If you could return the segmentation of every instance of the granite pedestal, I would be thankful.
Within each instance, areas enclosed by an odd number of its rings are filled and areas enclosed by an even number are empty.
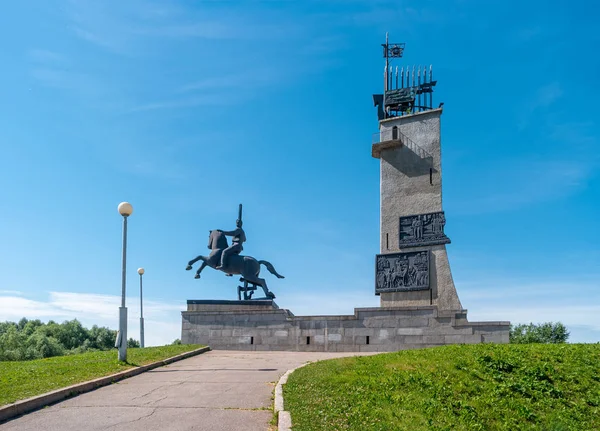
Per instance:
[[[272,300],[244,301],[189,300],[187,311],[182,311],[182,342],[186,344],[193,343],[206,344],[215,349],[260,351],[264,350],[346,352],[393,351],[450,344],[491,342],[507,343],[509,322],[468,322],[465,310],[439,310],[437,306],[423,306],[356,308],[353,315],[321,316],[296,316],[288,310],[279,308]]]

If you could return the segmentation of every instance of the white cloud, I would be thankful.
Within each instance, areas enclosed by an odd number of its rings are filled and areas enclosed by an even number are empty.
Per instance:
[[[106,326],[115,330],[118,326],[118,310],[121,300],[120,296],[84,293],[66,292],[50,292],[47,301],[29,299],[21,297],[1,294],[0,299],[0,321],[17,321],[24,317],[29,319],[52,320],[60,322],[66,320],[77,319],[88,328],[95,324],[99,326]],[[172,301],[164,302],[149,299],[144,301],[145,341],[146,346],[170,344],[174,339],[181,337],[181,317],[180,313],[186,306]],[[127,297],[128,315],[128,336],[139,340],[139,297]]]
[[[457,287],[463,306],[469,310],[468,317],[470,321],[510,321],[514,324],[522,323],[563,322],[571,332],[570,342],[600,342],[600,296],[598,275],[592,275],[571,280],[537,280],[503,278],[457,281]],[[47,300],[34,300],[18,296],[19,291],[0,291],[0,321],[6,320],[17,321],[23,317],[34,319],[62,321],[77,318],[87,327],[97,324],[115,329],[118,325],[118,309],[121,300],[119,296],[88,293],[64,292],[49,292]],[[276,290],[278,306],[289,309],[295,316],[315,315],[352,315],[355,308],[378,307],[380,299],[373,294],[370,280],[355,280],[352,285],[333,291],[325,287],[313,286],[315,290],[308,292],[299,286]],[[168,344],[181,336],[181,313],[186,307],[183,302],[163,301],[157,298],[144,299],[145,337],[147,346]],[[139,297],[127,297],[128,315],[128,336],[139,339]]]
[[[463,306],[469,310],[468,317],[470,321],[510,321],[514,324],[526,323],[561,322],[571,330],[570,342],[600,342],[600,293],[598,289],[600,282],[597,275],[591,275],[566,281],[537,279],[533,281],[525,279],[491,279],[456,284]]]
[[[0,290],[0,295],[23,295],[23,292],[15,290]]]
[[[64,318],[72,318],[73,315],[63,310],[59,310],[51,304],[19,297],[11,296],[2,296],[0,304],[0,320],[18,320],[23,317],[32,318],[51,318],[58,315]]]

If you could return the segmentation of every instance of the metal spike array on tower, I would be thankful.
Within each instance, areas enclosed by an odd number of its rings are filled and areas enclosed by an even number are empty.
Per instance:
[[[433,88],[437,82],[433,80],[432,66],[412,66],[412,72],[410,66],[402,67],[398,71],[398,66],[394,68],[390,63],[390,59],[401,58],[404,52],[405,43],[398,43],[390,44],[387,32],[386,35],[386,43],[382,44],[385,61],[384,76],[384,91],[382,95],[374,95],[374,104],[379,107],[378,114],[380,120],[429,110],[433,109]]]

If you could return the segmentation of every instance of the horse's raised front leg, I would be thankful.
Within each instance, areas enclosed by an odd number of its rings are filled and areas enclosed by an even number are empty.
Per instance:
[[[200,274],[202,271],[207,265],[206,259],[205,261],[203,258],[203,261],[201,265],[196,272],[195,279],[199,279],[200,278]]]
[[[192,265],[203,258],[203,256],[197,256],[197,257],[189,261],[187,266],[186,269],[186,270],[190,270],[192,269]]]

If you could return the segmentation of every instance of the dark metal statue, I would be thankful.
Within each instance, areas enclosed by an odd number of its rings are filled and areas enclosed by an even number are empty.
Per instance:
[[[241,227],[242,223],[241,219],[242,207],[240,203],[239,216],[236,224],[237,228],[233,231],[229,232],[220,230],[211,230],[209,234],[208,248],[212,251],[208,256],[199,256],[189,261],[186,270],[191,270],[194,263],[201,260],[202,262],[201,266],[197,269],[195,278],[199,280],[201,271],[207,266],[221,271],[228,275],[239,274],[246,287],[248,283],[259,286],[264,290],[266,298],[272,299],[276,297],[268,288],[265,280],[259,277],[260,271],[260,265],[264,265],[270,273],[279,278],[285,278],[278,273],[270,262],[263,260],[258,261],[254,258],[250,256],[245,256],[238,254],[243,250],[242,243],[246,241],[245,233]],[[232,245],[229,246],[226,235],[233,236]]]
[[[220,265],[216,267],[217,271],[223,269],[226,265],[227,258],[231,255],[239,255],[243,249],[242,243],[246,241],[246,236],[244,231],[242,228],[242,204],[239,204],[239,211],[238,218],[236,221],[236,229],[232,231],[225,231],[218,229],[217,231],[222,233],[227,236],[232,236],[232,244],[224,250],[221,255],[221,261]]]

